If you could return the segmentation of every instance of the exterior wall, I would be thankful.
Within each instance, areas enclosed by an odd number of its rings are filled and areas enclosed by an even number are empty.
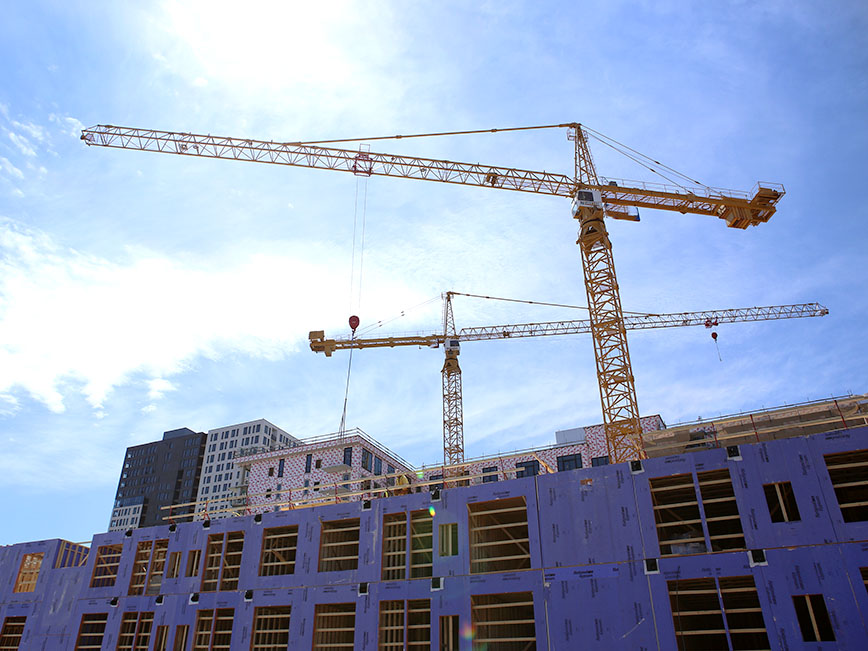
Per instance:
[[[618,464],[445,490],[439,495],[416,493],[366,502],[354,502],[235,518],[96,535],[91,550],[110,543],[123,546],[115,585],[89,588],[96,555],[92,550],[85,566],[56,569],[48,561],[61,541],[45,541],[0,548],[0,618],[26,616],[21,649],[73,650],[84,613],[107,613],[103,648],[115,648],[124,612],[154,612],[154,627],[169,626],[169,648],[173,648],[176,624],[195,628],[197,611],[215,608],[233,608],[231,649],[250,649],[255,608],[291,605],[290,648],[312,648],[316,605],[346,603],[355,609],[354,649],[366,651],[377,649],[379,604],[384,600],[430,599],[431,648],[440,648],[438,617],[457,615],[463,632],[460,649],[473,648],[471,600],[479,595],[529,593],[534,613],[536,649],[678,649],[670,589],[674,581],[747,577],[754,585],[770,648],[790,651],[826,648],[862,650],[868,637],[868,595],[862,573],[868,568],[868,520],[845,522],[823,455],[868,449],[868,427],[741,446],[737,450],[713,449],[644,460],[640,467]],[[745,539],[744,550],[661,556],[651,491],[654,479],[727,469]],[[471,574],[469,508],[483,502],[521,497],[527,505],[529,570]],[[382,530],[384,515],[425,510],[433,516],[433,578],[381,580]],[[201,592],[204,554],[196,577],[184,576],[189,552],[206,548],[209,535],[244,532],[238,588],[229,591]],[[168,553],[182,552],[181,576],[161,580],[160,597],[127,595],[139,542],[168,539]],[[358,569],[318,572],[323,521],[359,518]],[[258,576],[265,529],[291,525],[298,526],[294,573],[278,576]],[[820,595],[828,613],[834,642],[805,642],[793,603],[806,595]],[[762,484],[777,481],[791,481],[802,520],[772,523]],[[33,593],[11,592],[23,554],[46,551],[46,558]],[[456,555],[441,556],[437,527],[456,523],[459,539]],[[702,529],[707,537],[709,524],[702,515]]]
[[[236,465],[234,460],[242,449],[259,449],[268,450],[295,445],[299,441],[265,419],[256,420],[209,430],[206,437],[205,455],[200,479],[195,499],[198,503],[207,504],[206,509],[209,518],[230,517],[229,509],[238,493],[238,488],[242,481],[242,472]],[[200,508],[196,518],[206,517]]]
[[[130,528],[153,526],[162,523],[164,514],[162,507],[180,503],[188,503],[195,500],[204,453],[205,435],[183,428],[165,432],[162,440],[128,448],[125,457],[109,526],[109,530],[122,530]]]
[[[398,456],[360,431],[353,430],[356,434],[349,433],[342,438],[329,437],[323,440],[283,450],[257,454],[244,460],[244,466],[249,467],[248,482],[248,500],[246,506],[253,512],[272,510],[273,501],[287,501],[291,499],[314,499],[320,494],[331,496],[335,494],[334,482],[355,479],[360,479],[358,483],[341,485],[341,492],[358,491],[363,489],[363,480],[369,480],[374,484],[384,486],[386,481],[377,479],[381,475],[397,472],[414,473],[412,467]],[[327,467],[343,466],[344,450],[347,446],[352,448],[352,464],[339,472],[326,472]],[[371,453],[371,470],[362,467],[363,449]],[[307,455],[311,455],[310,471],[306,473]],[[280,476],[280,459],[284,461],[282,476]],[[380,472],[376,472],[378,458],[380,462]]]

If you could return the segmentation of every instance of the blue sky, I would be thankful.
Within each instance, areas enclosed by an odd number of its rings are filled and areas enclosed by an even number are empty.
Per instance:
[[[566,200],[397,179],[360,180],[339,173],[88,148],[78,139],[80,127],[101,123],[288,141],[544,124],[580,121],[710,185],[748,190],[759,180],[784,183],[788,192],[770,223],[742,232],[707,217],[644,211],[642,222],[610,224],[624,309],[662,312],[820,301],[832,311],[824,318],[719,327],[722,363],[704,329],[637,332],[629,339],[641,411],[673,422],[868,390],[864,333],[868,315],[864,185],[868,110],[868,10],[863,2],[677,3],[679,2],[391,3],[292,3],[168,2],[121,3],[35,2],[6,4],[0,30],[0,481],[0,544],[61,536],[78,542],[106,529],[124,450],[179,426],[205,430],[263,416],[299,438],[333,432],[339,426],[348,358],[316,356],[306,348],[309,329],[345,335],[348,314],[358,312],[364,325],[395,318],[375,334],[437,331],[442,290],[584,305],[575,223]],[[590,339],[579,337],[467,344],[463,349],[466,450],[470,456],[553,442],[555,430],[601,421]],[[440,350],[363,350],[354,356],[347,419],[415,464],[441,459]],[[551,131],[374,143],[373,150],[570,173],[573,153],[564,131]],[[456,298],[458,326],[582,317],[581,312]],[[362,285],[350,290],[357,194],[368,193]],[[596,165],[604,176],[656,180],[598,145]]]

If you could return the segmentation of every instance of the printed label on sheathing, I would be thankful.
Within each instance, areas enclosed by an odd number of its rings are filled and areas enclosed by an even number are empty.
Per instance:
[[[804,584],[802,579],[800,570],[800,566],[795,565],[793,571],[791,575],[792,576],[795,587],[800,590],[804,590]]]
[[[228,606],[229,602],[226,600],[218,600],[220,599],[216,600],[216,606],[219,608]]]
[[[565,639],[568,643],[570,641],[573,631],[572,619],[565,619]]]
[[[630,516],[628,508],[623,505],[620,510],[621,512],[621,518],[622,526],[627,526],[630,521]]]
[[[664,458],[664,464],[671,464],[675,463],[682,464],[687,462],[686,458],[682,456],[670,456]]]
[[[511,491],[497,491],[493,492],[493,494],[496,498],[500,499],[510,497],[511,495]]]
[[[604,628],[602,620],[596,617],[594,620],[596,641],[600,641],[602,639],[604,632]]]
[[[559,536],[559,527],[557,523],[553,523],[552,526],[552,543],[556,542]]]
[[[263,596],[274,596],[276,593],[274,591],[270,590],[264,590],[262,593]]]
[[[665,571],[663,573],[664,578],[668,580],[672,580],[677,579],[681,577],[681,570],[679,567],[677,570]]]
[[[395,590],[400,589],[402,585],[395,583],[384,583],[386,584],[382,584],[380,589],[384,591]]]
[[[516,581],[520,580],[520,577],[512,573],[510,573],[502,576],[502,581]]]
[[[803,476],[807,476],[809,472],[811,467],[810,461],[804,454],[799,454],[799,462],[801,470]]]
[[[825,577],[822,567],[819,563],[815,562],[814,561],[813,565],[817,578],[822,582],[824,581]]]
[[[550,583],[554,581],[556,578],[556,574],[554,573],[544,573],[544,582]]]
[[[470,583],[483,583],[487,580],[483,577],[475,576],[473,576],[469,578]]]
[[[323,588],[323,592],[326,593],[330,593],[332,594],[337,593],[337,589],[335,587],[331,586],[324,586]]]
[[[756,513],[756,510],[753,508],[751,508],[748,514],[748,520],[750,529],[756,531],[758,528]]]

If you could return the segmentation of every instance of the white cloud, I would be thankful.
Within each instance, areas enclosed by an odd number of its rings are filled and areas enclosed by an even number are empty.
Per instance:
[[[201,77],[197,77],[193,80],[192,84],[197,87],[204,87],[208,85],[208,80],[203,77],[199,76]]]
[[[152,400],[156,400],[162,397],[166,392],[173,391],[177,389],[171,382],[162,378],[155,378],[148,381],[148,388],[149,386],[148,397]]]
[[[36,156],[36,152],[28,140],[24,137],[9,130],[8,137],[24,156]]]
[[[79,137],[84,126],[82,122],[75,118],[70,116],[61,116],[53,113],[49,115],[49,120],[63,128],[66,135],[74,137]]]
[[[39,142],[43,142],[46,140],[47,136],[46,130],[42,126],[29,122],[24,123],[13,120],[12,124],[15,128],[26,133],[31,138]]]
[[[21,408],[18,400],[14,395],[3,393],[0,396],[0,416],[10,416],[16,413]]]
[[[25,196],[23,191],[15,187],[12,191],[13,196],[20,198],[22,198]]]
[[[19,179],[23,179],[24,175],[22,171],[13,165],[8,159],[4,157],[0,157],[0,167],[9,175],[15,178]]]
[[[143,414],[148,414],[153,412],[157,409],[156,405],[152,404],[150,404],[140,409]]]
[[[5,306],[0,315],[0,393],[24,390],[56,413],[64,410],[64,397],[80,391],[94,408],[99,410],[110,391],[140,374],[145,376],[151,401],[176,388],[167,378],[186,369],[199,356],[217,359],[228,353],[275,360],[300,347],[312,325],[343,323],[342,301],[332,299],[322,288],[345,287],[345,279],[330,256],[309,246],[305,252],[287,250],[289,245],[276,243],[274,252],[237,256],[238,263],[212,269],[165,258],[145,250],[128,251],[124,260],[111,261],[61,247],[45,236],[8,220],[0,221],[0,299]],[[420,301],[394,280],[384,279],[384,295],[409,303]],[[317,284],[303,281],[317,277]]]

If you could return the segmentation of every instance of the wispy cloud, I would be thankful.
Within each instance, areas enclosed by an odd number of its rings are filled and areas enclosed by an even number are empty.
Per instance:
[[[12,142],[21,153],[26,156],[36,156],[36,151],[27,139],[23,136],[11,131],[9,131],[7,135]]]
[[[20,180],[24,178],[23,172],[12,164],[8,159],[4,157],[0,157],[0,168],[11,177],[15,178]]]

